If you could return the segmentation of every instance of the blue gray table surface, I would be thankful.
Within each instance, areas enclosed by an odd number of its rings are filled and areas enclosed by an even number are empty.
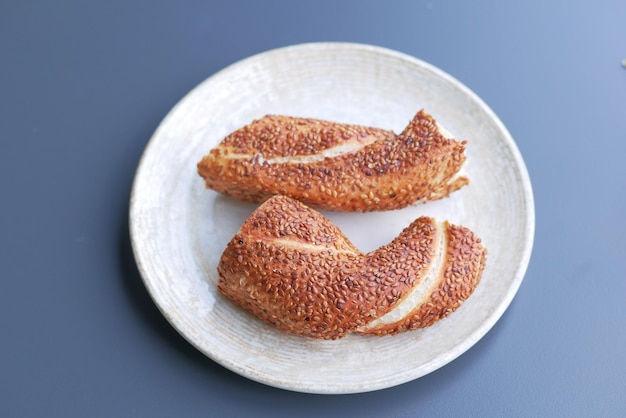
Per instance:
[[[626,67],[626,4],[623,0],[577,1],[313,1],[56,1],[7,1],[0,3],[0,417],[245,417],[569,416],[626,416]],[[309,395],[268,387],[232,373],[191,347],[159,313],[142,284],[130,246],[128,226],[129,193],[138,160],[152,133],[173,105],[198,83],[228,65],[253,54],[282,46],[315,41],[343,41],[373,44],[407,53],[437,66],[471,88],[495,111],[514,137],[528,167],[534,190],[536,210],[536,236],[531,262],[519,292],[501,319],[483,339],[452,363],[417,380],[385,390],[353,395]]]

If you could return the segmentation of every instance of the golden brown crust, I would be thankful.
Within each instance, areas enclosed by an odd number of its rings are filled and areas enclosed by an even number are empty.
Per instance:
[[[219,279],[218,288],[222,293],[258,317],[288,332],[317,338],[332,339],[340,338],[389,313],[421,282],[432,264],[436,252],[438,227],[433,219],[425,217],[417,219],[389,244],[367,254],[360,253],[335,225],[316,211],[288,197],[276,196],[261,205],[244,223],[225,249],[218,266]],[[470,230],[451,226],[446,230],[452,245],[448,251],[445,285],[439,286],[448,293],[438,298],[433,294],[424,306],[436,306],[434,315],[419,311],[421,322],[413,320],[391,329],[371,330],[372,334],[386,334],[428,325],[452,311],[473,291],[484,265],[477,265],[473,262],[485,252],[478,240],[468,238],[471,234]],[[465,275],[473,276],[466,282]],[[456,284],[460,276],[462,284]]]
[[[412,311],[401,320],[393,323],[382,325],[366,331],[358,331],[362,334],[384,335],[422,328],[431,325],[455,311],[473,292],[479,282],[486,263],[486,251],[478,237],[468,228],[446,224],[445,232],[446,236],[446,252],[441,271],[432,286],[428,289],[426,297],[419,302]]]
[[[434,118],[423,111],[418,112],[410,123],[400,135],[384,129],[324,121],[314,119],[272,115],[259,119],[227,136],[223,141],[198,163],[198,173],[204,178],[206,187],[245,201],[262,202],[276,194],[289,196],[318,209],[360,212],[397,209],[416,203],[442,198],[469,183],[466,177],[455,177],[465,160],[465,143],[446,137],[440,130]]]

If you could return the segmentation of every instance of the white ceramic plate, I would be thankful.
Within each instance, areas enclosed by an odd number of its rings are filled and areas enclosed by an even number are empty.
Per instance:
[[[130,229],[136,260],[148,291],[165,317],[190,343],[213,360],[242,375],[265,384],[296,391],[316,393],[351,393],[375,390],[400,384],[427,374],[455,359],[479,340],[502,315],[520,286],[530,257],[534,231],[534,205],[528,173],[514,141],[498,118],[476,95],[453,78],[425,62],[397,52],[367,45],[336,43],[298,45],[274,50],[237,62],[203,82],[177,104],[159,126],[146,149],[137,171],[131,198]],[[425,214],[467,226],[480,235],[489,252],[487,266],[478,289],[455,313],[429,328],[389,337],[350,336],[336,341],[322,341],[285,334],[245,312],[218,294],[216,265],[226,244],[256,206],[239,202],[205,189],[195,164],[228,133],[268,113],[303,116],[376,126],[399,132],[421,107],[431,114],[457,138],[467,140],[467,173],[472,183],[446,199],[397,211],[363,214],[326,213],[362,251],[369,251],[389,242],[416,217]]]

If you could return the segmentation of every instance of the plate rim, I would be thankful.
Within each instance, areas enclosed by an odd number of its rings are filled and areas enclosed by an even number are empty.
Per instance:
[[[257,53],[237,61],[210,75],[186,93],[168,112],[160,122],[144,148],[135,171],[130,196],[130,204],[128,216],[132,251],[143,283],[152,301],[173,328],[190,344],[210,359],[230,370],[251,380],[270,386],[297,392],[323,394],[337,394],[360,393],[384,389],[402,384],[422,377],[448,364],[466,352],[488,333],[503,315],[516,295],[524,279],[531,258],[535,235],[535,208],[533,190],[528,170],[518,147],[507,128],[495,113],[475,92],[445,71],[423,60],[400,51],[369,44],[349,42],[309,42],[280,47]],[[517,268],[505,295],[499,302],[491,315],[465,339],[456,344],[452,355],[440,361],[432,360],[428,363],[439,363],[418,374],[404,373],[402,378],[389,383],[388,379],[366,387],[342,387],[342,390],[308,386],[300,382],[284,382],[284,380],[267,378],[262,373],[252,373],[245,368],[209,352],[190,337],[158,299],[158,292],[150,278],[138,242],[139,234],[135,220],[138,210],[139,180],[150,155],[161,130],[190,96],[201,90],[204,85],[235,70],[263,57],[293,52],[299,49],[312,49],[329,50],[334,49],[353,50],[396,58],[435,74],[461,91],[481,108],[495,125],[501,134],[501,138],[515,163],[515,170],[519,177],[524,199],[526,217],[523,223],[525,234],[523,249]]]

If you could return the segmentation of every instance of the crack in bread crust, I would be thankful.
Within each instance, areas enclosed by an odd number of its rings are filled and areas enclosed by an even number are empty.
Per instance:
[[[373,333],[381,329],[390,329],[403,321],[405,317],[416,309],[429,291],[439,276],[444,263],[445,250],[447,243],[445,230],[447,227],[447,222],[445,225],[435,224],[436,231],[433,256],[433,260],[425,270],[421,281],[394,307],[386,314],[378,318],[364,326],[358,328],[356,332],[364,334]]]

